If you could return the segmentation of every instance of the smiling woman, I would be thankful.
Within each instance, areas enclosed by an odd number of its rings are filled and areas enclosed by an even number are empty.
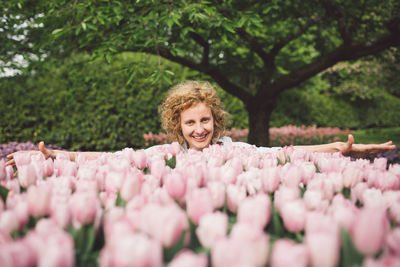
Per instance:
[[[186,148],[191,148],[201,150],[211,144],[215,144],[225,134],[225,117],[226,113],[222,108],[220,100],[211,84],[205,82],[191,81],[187,81],[172,87],[159,109],[161,116],[162,126],[167,132],[172,142],[176,141]]]
[[[228,137],[224,136],[226,122],[225,117],[226,113],[222,107],[220,100],[211,84],[207,82],[190,81],[186,81],[171,88],[159,109],[163,128],[166,130],[171,142],[178,142],[184,151],[189,149],[202,150],[210,145],[219,144],[227,147],[236,146],[247,147],[252,145],[241,142],[234,142]],[[317,145],[294,146],[298,148],[313,152],[340,152],[344,155],[360,158],[365,157],[385,151],[395,149],[395,145],[390,141],[382,144],[354,144],[354,139],[352,135],[348,135],[348,142],[339,142]],[[29,151],[33,154],[42,152],[46,159],[50,157],[54,158],[60,153],[66,153],[66,151],[54,150],[45,148],[44,143],[40,142],[38,146],[40,152],[36,151]],[[79,152],[89,159],[98,158],[103,152]],[[14,157],[15,153],[6,156],[10,159],[5,165],[15,165]],[[73,161],[77,158],[78,152],[72,152],[68,152],[69,159]],[[272,148],[258,147],[259,150],[270,151]],[[148,152],[157,146],[147,149]]]

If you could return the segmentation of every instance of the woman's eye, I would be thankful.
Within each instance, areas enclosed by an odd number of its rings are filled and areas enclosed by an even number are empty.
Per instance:
[[[203,118],[202,121],[204,122],[208,122],[209,120],[209,118]]]

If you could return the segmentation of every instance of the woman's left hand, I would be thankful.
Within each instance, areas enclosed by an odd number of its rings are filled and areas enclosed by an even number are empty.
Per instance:
[[[380,153],[390,150],[394,149],[397,147],[391,143],[393,141],[389,141],[381,144],[354,144],[354,139],[353,135],[349,134],[348,136],[348,140],[345,144],[344,142],[339,144],[339,150],[344,156],[348,156],[356,158],[364,158],[370,155],[374,155]]]

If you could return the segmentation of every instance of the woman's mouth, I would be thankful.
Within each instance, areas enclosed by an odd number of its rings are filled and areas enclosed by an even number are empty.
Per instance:
[[[198,142],[200,142],[205,141],[208,135],[208,133],[205,134],[197,136],[192,136],[192,138],[196,140]]]

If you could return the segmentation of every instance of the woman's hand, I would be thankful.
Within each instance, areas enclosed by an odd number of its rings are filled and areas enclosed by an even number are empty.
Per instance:
[[[397,147],[391,143],[393,142],[391,141],[380,144],[354,144],[354,139],[353,135],[349,134],[348,136],[348,140],[346,143],[342,142],[339,143],[339,147],[338,148],[341,153],[345,156],[348,156],[356,158],[364,158],[370,155],[374,155],[380,153],[390,150],[394,149]]]
[[[55,158],[55,151],[45,148],[44,142],[42,140],[38,145],[38,147],[39,151],[34,150],[24,151],[18,151],[11,154],[7,155],[7,158],[10,160],[5,163],[6,166],[11,165],[11,166],[15,166],[15,161],[14,156],[18,153],[28,152],[32,155],[35,155],[39,153],[42,153],[46,159],[50,157],[53,158]]]

